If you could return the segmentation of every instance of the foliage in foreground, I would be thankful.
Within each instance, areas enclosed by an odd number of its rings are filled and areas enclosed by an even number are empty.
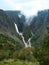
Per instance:
[[[31,48],[27,47],[29,48],[24,48],[19,51],[15,51],[13,54],[13,58],[17,58],[18,59],[23,60],[26,61],[24,60],[31,61],[35,61],[33,62],[37,61],[35,57],[33,56],[33,52],[34,48]]]
[[[34,51],[34,55],[36,58],[40,63],[40,65],[49,65],[49,35],[47,35],[44,39],[42,45],[42,46],[43,47],[39,48],[36,47]]]
[[[39,63],[37,62],[30,62],[17,60],[11,59],[6,60],[6,59],[2,61],[0,61],[0,65],[39,65]]]
[[[14,54],[15,49],[16,51],[22,49],[23,47],[23,45],[16,40],[16,41],[12,38],[7,35],[1,34],[0,35],[0,60],[4,60],[3,59],[12,57],[13,52]]]

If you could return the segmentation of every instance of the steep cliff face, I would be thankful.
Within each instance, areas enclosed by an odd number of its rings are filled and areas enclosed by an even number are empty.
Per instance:
[[[9,23],[8,22],[10,22],[10,20],[9,19],[8,16],[6,14],[3,10],[0,10],[0,29],[7,32],[9,31]],[[8,21],[8,22],[7,21]]]
[[[49,10],[45,10],[43,11],[39,11],[37,15],[38,16],[36,16],[32,19],[30,27],[31,27],[31,29],[35,36],[36,40],[38,40],[40,42],[44,37],[47,33],[47,26],[49,26]]]
[[[20,11],[6,11],[7,14],[11,21],[12,22],[14,23],[14,21],[17,25],[20,32],[24,32],[23,31],[25,20],[25,16],[23,14],[22,15]]]
[[[20,43],[23,44],[23,42],[22,42],[21,37],[17,33],[15,28],[14,22],[17,22],[17,19],[15,17],[17,16],[18,19],[18,14],[16,16],[14,16],[12,19],[11,16],[6,13],[6,11],[0,10],[0,34],[8,35],[10,37],[13,38],[15,40]],[[13,18],[15,18],[14,20]],[[16,21],[14,21],[16,19]],[[12,13],[9,11],[9,12]],[[13,12],[12,12],[13,13]],[[16,14],[16,13],[15,13]],[[20,19],[19,20],[20,20]]]
[[[0,31],[5,33],[13,35],[12,34],[14,35],[15,34],[15,30],[14,25],[11,24],[13,24],[8,16],[5,11],[1,10],[0,11]]]
[[[4,31],[8,33],[11,33],[12,35],[16,33],[16,32],[15,28],[14,23],[16,23],[20,32],[23,32],[23,29],[25,21],[25,16],[23,14],[22,15],[20,11],[6,11],[0,10],[0,29],[2,30],[3,28]],[[2,28],[2,29],[1,29],[1,28]]]

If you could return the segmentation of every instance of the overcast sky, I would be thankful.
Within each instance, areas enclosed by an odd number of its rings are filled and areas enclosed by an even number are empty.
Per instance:
[[[27,16],[35,15],[39,10],[49,9],[49,0],[0,0],[0,9],[7,10],[20,10],[21,11]]]

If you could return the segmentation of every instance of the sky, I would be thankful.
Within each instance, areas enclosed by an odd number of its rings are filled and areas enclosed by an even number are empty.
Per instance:
[[[49,0],[0,0],[0,9],[7,10],[19,10],[27,16],[36,15],[39,10],[49,9]]]

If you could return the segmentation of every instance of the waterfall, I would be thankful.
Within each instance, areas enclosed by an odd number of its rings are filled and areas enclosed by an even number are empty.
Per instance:
[[[31,38],[28,39],[27,43],[26,43],[22,32],[21,34],[18,29],[17,24],[14,23],[15,27],[16,30],[19,35],[20,35],[25,46],[26,47],[31,47],[31,41],[30,43]]]
[[[30,48],[31,46],[31,38],[32,38],[31,36],[28,40],[29,46]]]
[[[19,32],[17,25],[17,24],[14,23],[17,33],[22,36],[23,34]]]

